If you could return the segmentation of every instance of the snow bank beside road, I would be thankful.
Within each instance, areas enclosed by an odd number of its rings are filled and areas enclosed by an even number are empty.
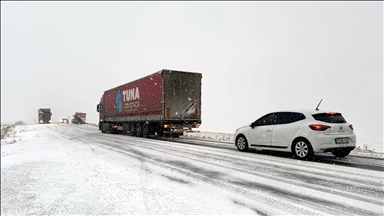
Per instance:
[[[184,133],[184,136],[187,137],[200,139],[204,139],[217,141],[226,142],[233,144],[234,144],[234,134],[230,133],[209,132],[199,131],[193,131],[195,132],[190,132]],[[351,155],[356,155],[370,157],[384,158],[384,152],[378,152],[370,149],[372,149],[373,148],[368,146],[370,145],[365,144],[361,146],[359,144],[356,149],[351,152]]]

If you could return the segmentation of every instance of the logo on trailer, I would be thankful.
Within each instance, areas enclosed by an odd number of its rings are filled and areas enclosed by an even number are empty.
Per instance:
[[[122,97],[124,104],[123,109],[127,111],[132,111],[136,110],[140,107],[140,103],[139,98],[140,100],[140,95],[139,88],[137,87],[122,91]]]
[[[123,94],[123,98],[124,102],[125,102],[133,100],[140,99],[140,96],[139,89],[137,86],[136,88],[132,88],[124,91],[122,92]]]
[[[122,95],[120,91],[117,91],[116,94],[116,109],[119,111],[117,112],[122,112]]]

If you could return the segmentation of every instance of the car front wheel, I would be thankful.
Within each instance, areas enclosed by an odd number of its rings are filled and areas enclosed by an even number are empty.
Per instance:
[[[248,143],[246,138],[242,135],[241,135],[237,137],[236,140],[236,146],[238,150],[244,152],[248,151]]]
[[[307,140],[303,139],[296,139],[293,144],[292,151],[295,157],[299,159],[306,160],[310,160],[312,159],[314,155],[313,150],[311,145]]]

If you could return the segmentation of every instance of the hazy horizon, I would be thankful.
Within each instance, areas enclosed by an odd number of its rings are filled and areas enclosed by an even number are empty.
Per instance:
[[[354,125],[358,142],[374,142],[383,144],[383,2],[184,2],[21,2],[1,1],[1,121],[16,121],[37,122],[37,109],[42,108],[51,108],[53,122],[73,116],[75,112],[87,112],[87,122],[98,124],[97,105],[104,91],[164,69],[169,69],[202,73],[202,131],[233,132],[236,128],[249,123],[268,112],[289,109],[314,109],[322,98],[320,109],[340,111],[348,121]]]

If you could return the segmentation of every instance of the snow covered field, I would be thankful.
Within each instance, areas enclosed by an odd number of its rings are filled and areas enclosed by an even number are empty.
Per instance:
[[[76,215],[80,214],[105,215],[146,215],[150,214],[171,215],[288,215],[302,214],[333,215],[346,210],[336,209],[326,210],[293,201],[286,201],[284,197],[268,196],[262,192],[251,195],[259,198],[262,202],[240,197],[233,191],[220,189],[195,178],[182,176],[173,169],[166,169],[137,156],[147,154],[134,146],[129,147],[135,155],[112,148],[108,149],[97,145],[97,138],[94,143],[85,142],[75,134],[80,131],[90,137],[97,135],[110,138],[111,144],[115,143],[113,135],[101,134],[94,125],[71,126],[63,124],[52,125],[24,124],[20,122],[15,126],[8,127],[8,135],[1,140],[1,207],[2,215],[50,214],[59,215]],[[360,181],[368,181],[367,190],[374,184],[381,185],[381,190],[374,192],[374,196],[363,191],[358,196],[347,189],[344,192],[333,185],[332,193],[328,193],[326,189],[316,190],[320,197],[319,202],[327,199],[332,207],[332,202],[344,203],[339,206],[354,204],[349,214],[355,215],[365,213],[371,215],[383,215],[383,177],[381,172],[358,169],[359,173],[351,174],[350,178],[354,178]],[[185,134],[198,138],[234,142],[231,134],[201,132]],[[261,158],[265,157],[271,169],[280,164],[279,159],[271,157],[260,155]],[[300,187],[299,184],[290,186],[293,191],[300,189],[305,197],[314,189]],[[302,161],[288,160],[287,166],[295,170]],[[382,154],[362,151],[353,154],[366,154],[382,158]],[[330,170],[325,172],[339,173],[338,169],[325,164]],[[246,178],[247,173],[235,172],[234,176]],[[159,158],[164,156],[155,151],[150,158]],[[345,167],[342,172],[354,171],[353,168]],[[169,144],[159,143],[159,147],[164,146],[168,150]],[[198,170],[199,164],[196,160],[194,165]],[[275,181],[272,177],[266,186]],[[61,133],[64,129],[70,133]],[[266,174],[260,173],[260,179]],[[215,175],[219,170],[211,172]],[[340,193],[345,197],[339,198]],[[284,180],[281,185],[287,184]],[[212,157],[212,163],[216,160]],[[148,140],[149,144],[154,141]]]

